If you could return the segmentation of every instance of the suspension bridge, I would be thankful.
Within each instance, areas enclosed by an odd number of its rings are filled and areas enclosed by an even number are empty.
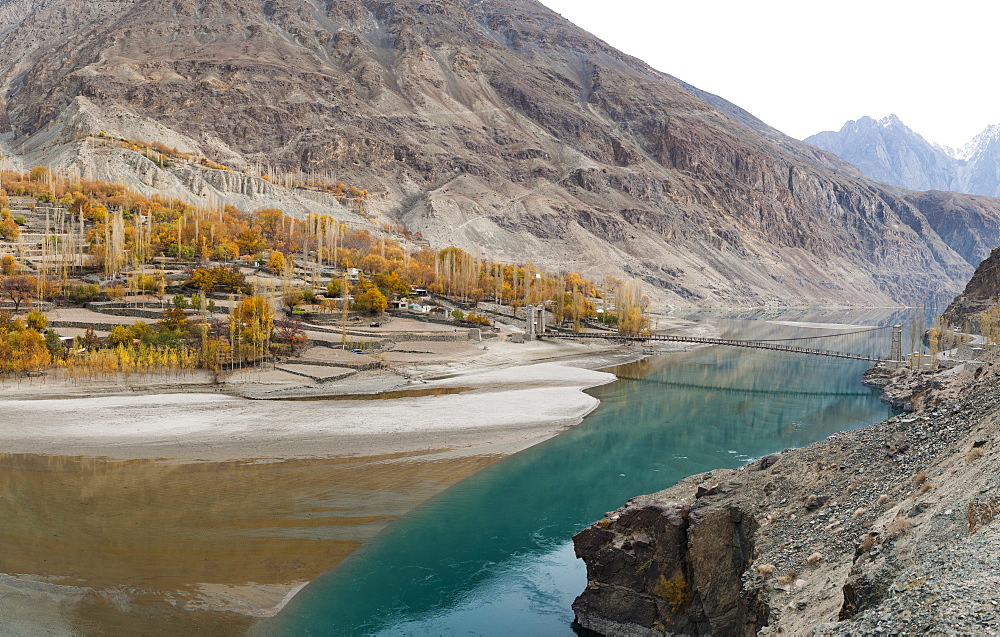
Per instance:
[[[528,313],[527,328],[527,338],[583,339],[628,342],[669,342],[727,346],[764,350],[778,351],[843,359],[867,361],[877,363],[890,363],[899,364],[904,362],[901,349],[902,329],[901,325],[868,328],[855,331],[800,338],[746,340],[663,334],[624,335],[617,333],[577,333],[558,331],[546,327],[544,319],[544,310],[540,306],[526,308]],[[815,348],[789,343],[794,342],[836,338],[857,334],[881,331],[892,329],[892,342],[888,357],[869,354],[847,352]]]

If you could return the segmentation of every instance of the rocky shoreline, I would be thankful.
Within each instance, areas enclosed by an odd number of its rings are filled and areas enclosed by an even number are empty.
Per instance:
[[[996,571],[1000,508],[1000,406],[999,367],[990,359],[978,369],[955,369],[930,375],[905,373],[887,385],[891,399],[914,411],[862,429],[839,433],[807,447],[774,454],[735,470],[718,470],[692,476],[659,493],[636,497],[574,537],[577,555],[587,563],[588,586],[573,605],[579,625],[599,633],[618,635],[702,634],[825,635],[916,633],[1000,634],[1000,588]]]

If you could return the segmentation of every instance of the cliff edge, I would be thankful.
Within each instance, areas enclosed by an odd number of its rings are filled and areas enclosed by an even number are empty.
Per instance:
[[[1000,524],[1000,419],[1000,367],[993,357],[978,370],[950,371],[939,383],[941,394],[921,402],[927,407],[859,430],[842,432],[804,448],[771,455],[736,470],[718,470],[690,477],[661,492],[635,498],[574,537],[577,555],[587,563],[588,586],[573,604],[579,626],[607,635],[715,634],[720,635],[838,635],[907,632],[981,633],[1000,630],[1000,577],[995,571]]]

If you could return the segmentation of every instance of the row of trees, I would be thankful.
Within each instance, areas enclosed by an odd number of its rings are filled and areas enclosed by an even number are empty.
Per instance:
[[[110,278],[145,266],[156,258],[169,257],[204,261],[232,261],[241,258],[266,264],[272,272],[289,280],[299,272],[308,278],[311,288],[323,284],[317,272],[323,267],[357,268],[368,275],[350,291],[359,309],[379,311],[395,295],[407,295],[412,288],[422,288],[472,303],[488,300],[517,310],[521,305],[547,303],[558,321],[570,320],[578,329],[582,321],[598,315],[594,297],[603,296],[603,318],[628,333],[645,330],[644,303],[636,284],[607,279],[602,290],[576,273],[557,275],[529,263],[518,265],[503,264],[455,248],[406,250],[393,238],[374,235],[367,230],[354,230],[327,215],[309,215],[301,221],[273,208],[244,213],[230,206],[199,208],[178,199],[143,196],[115,183],[60,177],[42,166],[25,173],[0,172],[0,185],[7,193],[37,197],[47,192],[62,205],[51,221],[54,229],[76,239],[60,241],[59,249],[66,251],[85,243],[91,266],[101,267]],[[195,288],[236,290],[241,285],[224,279],[228,269],[206,267],[198,271],[209,279],[190,281]],[[68,288],[65,269],[59,277],[40,276],[39,295]],[[63,282],[62,288],[48,284],[51,277]],[[77,262],[64,254],[63,264]],[[160,279],[158,293],[163,293]]]
[[[268,300],[263,297],[251,295],[240,300],[232,310],[229,319],[192,323],[186,313],[178,307],[167,307],[155,324],[139,323],[115,326],[107,338],[100,340],[92,330],[66,344],[52,330],[47,330],[46,316],[35,309],[23,319],[14,317],[8,312],[0,312],[0,374],[16,374],[38,371],[53,367],[64,370],[68,377],[75,379],[137,374],[159,373],[203,368],[218,372],[225,368],[265,360],[274,354],[276,341],[290,345],[301,344],[301,340],[287,341],[290,332],[296,340],[301,331],[285,326],[282,338],[274,340],[274,316]]]

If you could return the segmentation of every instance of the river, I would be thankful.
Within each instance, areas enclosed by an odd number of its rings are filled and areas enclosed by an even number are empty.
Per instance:
[[[573,635],[571,602],[585,587],[585,565],[574,557],[571,536],[633,496],[663,489],[685,476],[721,467],[736,467],[768,453],[813,442],[838,431],[852,429],[885,419],[891,412],[859,379],[870,363],[796,354],[707,346],[688,352],[657,356],[613,369],[620,380],[591,391],[602,403],[583,423],[548,441],[503,460],[458,483],[388,526],[375,538],[301,591],[276,618],[254,627],[259,634],[314,635],[512,635]],[[726,337],[779,339],[849,331],[794,324],[798,321],[876,325],[908,324],[908,313],[871,312],[865,313],[796,313],[777,320],[716,319]],[[831,349],[864,352],[889,349],[888,331],[841,336]]]

